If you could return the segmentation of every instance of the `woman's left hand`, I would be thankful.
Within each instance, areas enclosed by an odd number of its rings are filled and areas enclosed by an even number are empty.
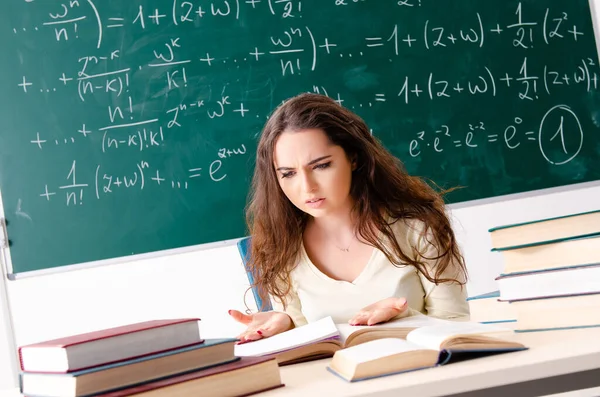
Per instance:
[[[364,308],[348,322],[351,325],[372,325],[388,321],[391,319],[408,310],[407,302],[405,298],[396,298],[392,297],[379,301]]]

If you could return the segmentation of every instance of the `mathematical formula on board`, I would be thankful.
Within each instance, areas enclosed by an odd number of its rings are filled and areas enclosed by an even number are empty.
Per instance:
[[[275,71],[281,84],[303,76],[309,81],[302,89],[330,96],[340,104],[358,112],[383,106],[402,109],[408,106],[439,104],[465,97],[477,97],[527,103],[554,97],[557,101],[542,114],[534,116],[517,111],[503,115],[504,124],[500,126],[484,117],[469,120],[461,127],[445,124],[405,131],[405,152],[409,158],[479,150],[492,145],[500,145],[508,151],[532,144],[547,163],[559,166],[576,159],[583,146],[586,135],[577,112],[561,100],[565,92],[576,90],[583,95],[597,91],[599,71],[595,52],[582,57],[566,69],[562,63],[540,62],[528,54],[533,48],[545,47],[550,51],[555,43],[575,43],[595,33],[559,6],[530,11],[526,2],[516,2],[511,19],[499,21],[495,14],[482,11],[462,15],[460,26],[434,18],[408,25],[401,22],[386,24],[373,23],[368,30],[348,37],[314,24],[302,17],[320,7],[342,15],[355,7],[374,0],[325,0],[318,2],[283,0],[131,1],[118,13],[98,0],[57,1],[52,7],[40,0],[25,0],[33,16],[9,27],[15,39],[30,42],[39,37],[51,38],[54,46],[63,47],[82,42],[90,43],[85,52],[70,53],[68,58],[52,59],[52,47],[47,54],[40,54],[44,61],[71,65],[59,74],[47,74],[42,67],[35,75],[24,74],[12,84],[19,96],[45,96],[51,102],[54,95],[73,95],[80,105],[80,109],[62,109],[78,120],[78,127],[59,136],[43,130],[22,131],[20,138],[30,146],[32,155],[65,147],[92,148],[100,156],[115,153],[143,155],[170,145],[183,129],[209,122],[216,126],[222,120],[243,122],[251,118],[264,123],[269,113],[231,86],[239,83],[212,84],[209,76],[230,71],[251,76],[253,69],[266,66]],[[218,183],[229,177],[225,166],[231,158],[250,155],[251,139],[241,139],[233,145],[223,145],[176,174],[146,159],[132,159],[129,167],[115,173],[99,161],[83,164],[72,158],[65,165],[61,183],[39,185],[39,199],[74,207],[126,189],[164,189],[191,190],[199,179]],[[335,60],[343,60],[357,72],[370,70],[373,64],[400,64],[413,53],[431,53],[431,58],[441,63],[453,47],[475,53],[491,46],[511,47],[518,62],[509,68],[490,62],[478,62],[470,75],[447,74],[423,60],[416,74],[397,72],[391,84],[379,85],[364,101],[349,100],[351,87],[310,83],[310,76]],[[207,23],[243,21],[240,26],[251,26],[254,17],[266,15],[285,24],[276,34],[266,34],[251,46],[231,54],[227,46],[204,52],[203,38],[192,33]],[[146,118],[144,91],[132,90],[132,78],[138,71],[145,71],[164,86],[152,98],[167,97],[176,91],[184,100]],[[151,61],[140,63],[134,60],[134,50],[113,44],[127,30],[146,37],[153,44]],[[434,0],[389,1],[390,10],[402,13],[433,4]],[[110,98],[103,111],[103,122],[86,120],[86,107],[97,111],[99,98]],[[78,176],[82,166],[94,178],[83,179]],[[269,101],[274,107],[283,99],[270,97]]]

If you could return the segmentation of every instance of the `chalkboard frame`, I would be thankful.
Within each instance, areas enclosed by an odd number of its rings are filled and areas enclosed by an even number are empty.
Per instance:
[[[17,273],[13,272],[9,249],[11,247],[0,249],[0,262],[4,263],[3,269],[7,279],[11,281],[27,278],[98,267],[114,265],[147,260],[162,257],[219,248],[226,248],[237,249],[237,243],[249,236],[244,236],[239,238],[164,250],[145,253],[130,256],[107,259],[44,269]],[[587,182],[530,191],[468,201],[457,203],[448,204],[447,207],[450,211],[472,207],[492,204],[500,202],[511,201],[578,190],[583,190],[595,187],[600,186],[600,181]],[[3,219],[4,212],[0,200],[0,219]],[[240,265],[242,260],[240,257]]]

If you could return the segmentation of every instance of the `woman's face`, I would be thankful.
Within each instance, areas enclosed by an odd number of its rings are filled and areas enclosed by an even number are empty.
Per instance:
[[[350,191],[354,166],[348,158],[343,148],[332,144],[325,133],[319,129],[307,129],[296,131],[284,131],[276,141],[274,153],[274,165],[280,186],[287,197],[296,207],[314,217],[318,217],[350,211],[352,204]]]

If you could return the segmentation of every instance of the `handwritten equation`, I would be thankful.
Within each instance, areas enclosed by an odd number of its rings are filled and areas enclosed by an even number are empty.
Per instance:
[[[83,181],[77,177],[78,166],[77,161],[73,160],[71,166],[65,173],[64,184],[56,186],[45,185],[39,196],[48,201],[55,198],[63,199],[67,206],[76,205],[82,205],[86,196],[90,195],[99,200],[102,196],[117,193],[123,190],[137,189],[143,191],[149,184],[165,189],[180,189],[187,190],[193,181],[207,178],[213,182],[219,182],[227,178],[227,173],[222,170],[223,161],[233,156],[242,156],[246,154],[246,147],[242,145],[238,148],[220,148],[217,153],[217,158],[204,167],[197,167],[189,168],[185,174],[171,176],[167,176],[168,173],[154,167],[148,161],[141,161],[131,166],[131,170],[120,173],[106,172],[100,163],[95,168],[93,181]]]
[[[600,69],[594,46],[580,46],[594,41],[594,33],[580,6],[512,1],[505,12],[491,12],[495,7],[467,1],[463,11],[451,4],[445,13],[434,0],[399,0],[382,4],[374,0],[138,0],[126,2],[89,0],[40,1],[18,0],[29,18],[12,18],[8,33],[16,44],[15,56],[22,66],[10,74],[12,91],[17,101],[44,101],[50,112],[68,114],[72,122],[57,128],[28,128],[19,137],[33,156],[59,152],[63,162],[58,175],[39,183],[38,199],[74,206],[126,191],[152,192],[157,189],[199,193],[201,180],[216,185],[230,177],[241,183],[232,160],[239,157],[249,158],[259,132],[274,107],[287,97],[306,91],[323,94],[366,117],[398,117],[398,125],[416,109],[432,109],[428,120],[415,121],[416,127],[403,131],[404,152],[397,154],[412,159],[461,155],[496,147],[509,152],[526,149],[554,167],[567,164],[581,154],[590,133],[585,127],[585,116],[566,99],[573,96],[588,97],[598,94]],[[501,107],[512,102],[515,108],[499,118],[469,113],[462,122],[440,122],[435,110],[459,104],[479,102]],[[199,152],[175,171],[157,159],[182,151]],[[116,171],[109,163],[116,158],[126,168]],[[384,136],[390,132],[375,128],[371,133]],[[518,108],[537,109],[536,115]],[[572,55],[558,51],[574,48]],[[68,97],[70,106],[59,106]],[[31,67],[33,63],[52,67]]]
[[[579,118],[567,105],[557,105],[546,112],[538,124],[538,128],[534,130],[525,130],[522,125],[523,121],[522,117],[517,117],[503,129],[498,130],[487,128],[484,121],[476,121],[468,124],[468,128],[463,131],[454,131],[447,125],[442,125],[433,131],[419,131],[409,145],[409,152],[411,157],[418,157],[425,151],[440,154],[447,150],[458,148],[475,149],[483,145],[501,145],[508,150],[514,150],[523,145],[531,144],[536,146],[546,161],[554,165],[564,165],[576,157],[582,149],[584,138],[584,133]]]

